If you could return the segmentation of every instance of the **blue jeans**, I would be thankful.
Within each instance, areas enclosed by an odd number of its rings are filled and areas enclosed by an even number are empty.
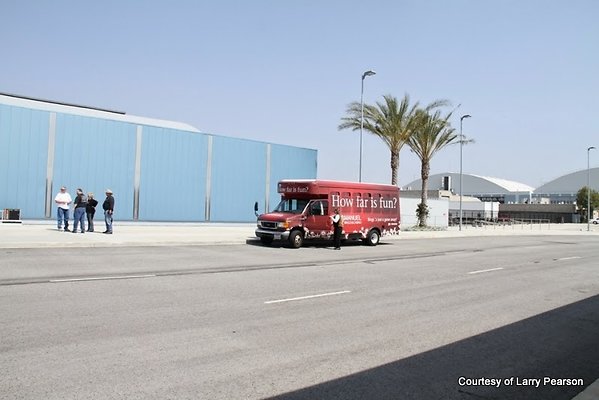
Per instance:
[[[64,220],[64,229],[68,231],[69,221],[69,209],[64,209],[60,207],[58,207],[57,212],[57,226],[59,230],[62,228],[63,222]]]
[[[106,231],[112,233],[112,225],[113,221],[112,214],[110,211],[106,210],[104,212],[105,217]]]
[[[74,221],[73,232],[77,231],[78,224],[80,223],[81,227],[82,234],[85,230],[85,207],[76,207],[74,211]]]
[[[88,211],[87,215],[88,227],[87,231],[90,232],[94,232],[94,216],[95,212],[89,213]]]

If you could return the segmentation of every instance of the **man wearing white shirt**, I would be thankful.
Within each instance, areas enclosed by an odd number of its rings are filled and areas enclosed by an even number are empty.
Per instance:
[[[62,226],[62,222],[64,221],[64,231],[66,232],[70,230],[68,229],[69,223],[69,214],[70,204],[72,203],[72,199],[70,195],[66,190],[66,186],[62,186],[59,193],[55,196],[55,202],[58,206],[57,211],[57,222],[58,230],[61,230]]]

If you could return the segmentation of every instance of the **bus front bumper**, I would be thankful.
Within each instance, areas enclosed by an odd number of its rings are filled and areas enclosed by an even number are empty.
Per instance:
[[[261,229],[256,229],[255,234],[257,237],[261,238],[277,240],[288,240],[290,233],[290,231],[277,231]]]

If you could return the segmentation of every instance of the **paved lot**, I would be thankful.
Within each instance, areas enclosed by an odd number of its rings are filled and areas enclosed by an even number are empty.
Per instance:
[[[25,221],[21,224],[7,223],[0,224],[0,248],[78,247],[135,246],[242,244],[255,239],[254,232],[255,224],[251,223],[228,224],[222,223],[206,223],[202,224],[184,223],[151,223],[115,222],[113,235],[101,234],[102,223],[96,223],[98,231],[93,233],[70,233],[57,230],[54,221]],[[399,236],[393,237],[388,236],[381,239],[385,241],[432,238],[514,235],[599,235],[599,225],[591,225],[591,231],[587,233],[585,224],[545,224],[539,225],[488,226],[482,227],[463,226],[462,232],[454,226],[445,231],[403,231]]]
[[[581,344],[594,346],[593,341],[567,340],[584,331],[570,321],[589,325],[583,316],[595,312],[597,300],[583,288],[593,284],[568,265],[581,260],[559,252],[575,243],[599,239],[599,228],[586,233],[586,225],[566,225],[451,229],[440,232],[405,232],[389,241],[415,240],[406,258],[383,259],[394,246],[383,246],[370,252],[383,258],[359,256],[366,248],[349,248],[339,254],[319,247],[297,250],[263,249],[260,245],[236,255],[243,246],[234,246],[230,252],[218,244],[242,244],[253,241],[254,224],[158,224],[124,223],[115,226],[114,235],[60,233],[48,221],[30,221],[23,224],[0,224],[0,246],[6,253],[0,263],[1,269],[39,274],[39,260],[45,257],[68,257],[69,265],[79,259],[82,266],[90,256],[105,268],[120,269],[109,260],[118,260],[135,272],[160,271],[172,245],[191,246],[179,252],[172,266],[176,273],[163,275],[159,286],[153,278],[118,281],[90,281],[83,285],[64,283],[7,286],[4,294],[5,338],[13,338],[3,344],[6,366],[12,365],[13,390],[59,398],[88,395],[82,386],[101,392],[109,382],[118,382],[108,397],[117,398],[124,392],[138,399],[149,393],[168,398],[180,393],[191,395],[199,390],[198,382],[223,391],[212,393],[215,398],[229,398],[236,393],[271,393],[269,386],[302,388],[282,396],[285,400],[343,393],[346,398],[357,398],[371,390],[392,390],[378,393],[382,399],[397,394],[389,379],[399,375],[413,391],[433,375],[455,390],[455,367],[474,376],[480,370],[471,366],[487,363],[484,351],[494,354],[501,348],[507,348],[498,366],[508,365],[526,352],[536,354],[524,371],[549,370],[548,360],[565,358]],[[330,260],[327,268],[311,265],[261,270],[236,278],[240,259],[254,271],[250,257],[255,253],[280,263],[292,253],[294,258],[344,257],[339,263]],[[494,250],[490,253],[462,252],[462,237],[523,236],[521,252]],[[425,252],[431,238],[452,238],[442,244],[452,268],[435,275],[421,273],[434,270],[441,259]],[[329,286],[337,289],[328,302],[287,301],[303,293],[330,293]],[[535,253],[527,251],[539,235],[546,235],[550,246],[541,250],[547,260],[537,263]],[[284,353],[295,347],[297,365],[278,359],[277,352],[266,352],[260,344],[267,342]],[[472,292],[465,279],[451,277],[457,272],[467,274],[480,271],[481,286]],[[466,398],[472,394],[494,396],[494,389],[463,387],[460,393]],[[280,364],[297,371],[282,381],[267,382],[280,369]],[[391,314],[396,305],[405,318],[381,322],[376,313]],[[576,400],[596,399],[599,386],[596,382]],[[495,370],[490,362],[488,374],[525,376],[520,370]],[[554,370],[557,374],[585,366],[570,360]],[[242,369],[263,360],[254,377],[245,375]],[[342,316],[354,315],[363,332],[349,326]],[[194,346],[199,337],[213,344],[208,352]],[[217,275],[210,265],[228,265],[230,273]],[[428,338],[438,345],[455,343],[427,353]],[[407,348],[392,332],[401,332],[411,339]],[[34,373],[34,385],[22,374],[13,375],[17,369]],[[92,376],[94,369],[102,372],[90,383],[72,381]],[[322,352],[322,348],[342,348],[341,356]],[[547,343],[558,343],[555,354],[545,354]],[[506,290],[513,294],[502,300],[490,294]],[[118,255],[102,251],[106,246],[118,246]],[[399,263],[406,266],[395,279],[390,279]],[[328,376],[326,383],[311,387],[307,384]],[[189,265],[186,275],[178,275],[177,267]],[[248,299],[263,307],[275,306],[274,312],[255,307]],[[504,272],[514,262],[515,278]],[[214,250],[193,248],[197,245],[214,246]],[[536,275],[533,270],[547,267],[546,273]],[[438,318],[438,327],[430,331],[430,323]],[[341,370],[327,370],[326,365],[339,365]],[[156,384],[144,389],[143,382],[153,380]],[[81,368],[80,361],[92,361],[88,368]],[[222,377],[237,376],[235,385]],[[574,297],[560,302],[562,292]],[[463,323],[478,314],[474,325]],[[144,252],[144,263],[133,263]],[[23,354],[40,364],[28,364]],[[25,255],[17,265],[11,265],[21,254]],[[351,264],[353,254],[362,266]],[[355,274],[336,274],[343,268]],[[525,286],[531,297],[521,297]],[[328,332],[346,332],[329,338]],[[458,285],[447,292],[449,281]],[[558,308],[578,299],[582,302]],[[393,282],[399,282],[406,287],[396,288]],[[368,294],[371,287],[380,293]],[[313,370],[314,376],[300,372]],[[408,327],[400,321],[413,321]],[[367,387],[373,381],[380,387]],[[507,310],[520,313],[512,317]]]

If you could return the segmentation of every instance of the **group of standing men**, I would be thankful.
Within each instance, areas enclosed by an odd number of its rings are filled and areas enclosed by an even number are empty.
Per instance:
[[[77,188],[77,195],[74,201],[72,199],[65,186],[62,186],[59,193],[55,196],[55,202],[58,206],[57,211],[57,222],[58,230],[61,230],[64,222],[64,232],[69,232],[69,214],[71,203],[75,204],[74,211],[74,223],[72,232],[76,233],[79,226],[81,234],[85,232],[85,217],[87,216],[88,227],[87,232],[94,232],[94,222],[95,208],[98,204],[98,201],[94,199],[93,193],[85,194],[81,188]],[[104,211],[104,216],[106,227],[105,234],[112,234],[112,229],[114,206],[114,199],[112,190],[106,189],[106,198],[102,206]]]

